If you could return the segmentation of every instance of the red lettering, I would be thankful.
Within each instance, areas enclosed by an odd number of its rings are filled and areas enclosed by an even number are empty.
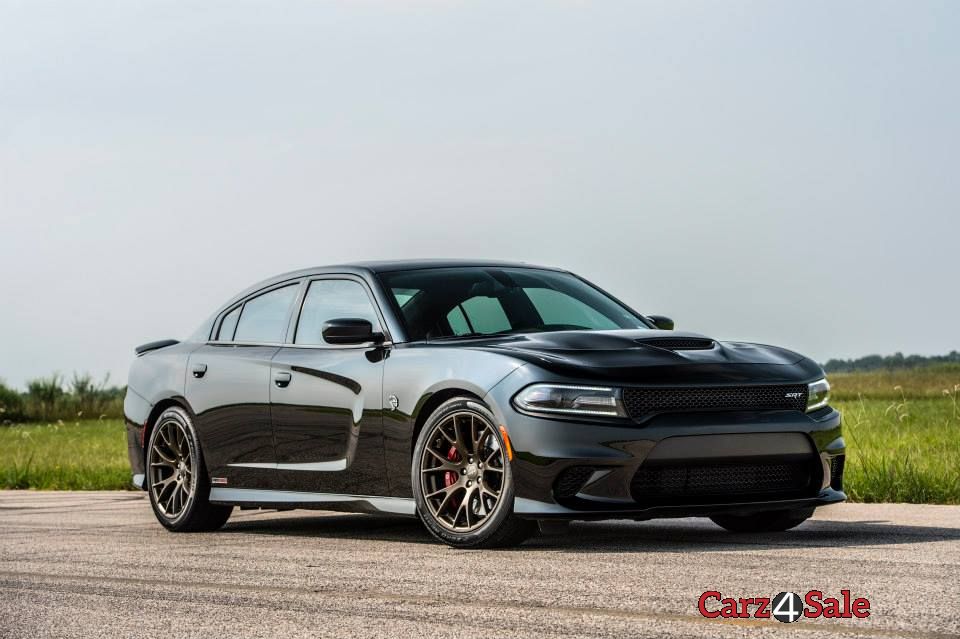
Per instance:
[[[852,614],[858,618],[865,618],[870,616],[870,602],[864,598],[857,598],[853,600],[851,608]]]
[[[759,606],[755,614],[755,618],[770,618],[770,612],[769,608],[770,602],[770,598],[764,597],[760,597],[762,598],[757,598],[753,601]]]
[[[721,617],[726,618],[734,618],[738,617],[737,602],[734,598],[725,598],[722,600],[723,606],[721,609]]]
[[[804,616],[808,618],[815,618],[820,616],[823,611],[823,607],[819,600],[822,599],[823,595],[822,591],[815,590],[807,593],[804,598],[805,605]]]
[[[713,619],[720,618],[751,618],[751,607],[757,607],[752,617],[760,619],[768,619],[772,617],[771,599],[767,597],[745,598],[724,597],[719,591],[711,590],[703,593],[698,600],[698,610],[702,616]],[[850,589],[841,589],[841,598],[825,596],[821,590],[808,591],[803,598],[803,616],[810,618],[868,618],[871,613],[869,600],[861,597],[853,597]],[[719,605],[718,609],[712,610],[707,606],[714,599]]]
[[[721,600],[721,593],[717,591],[706,591],[700,597],[698,603],[698,609],[702,616],[709,618],[716,618],[721,615],[719,611],[712,611],[708,609],[706,604],[707,600],[712,599]]]
[[[833,597],[827,597],[824,601],[824,607],[823,616],[826,618],[839,618],[843,616],[840,610],[840,601]]]

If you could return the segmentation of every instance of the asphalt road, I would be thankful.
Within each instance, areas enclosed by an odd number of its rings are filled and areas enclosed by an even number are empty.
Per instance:
[[[211,534],[170,534],[157,525],[142,494],[134,493],[0,492],[0,637],[351,637],[638,637],[779,635],[913,637],[960,636],[960,507],[847,504],[829,507],[794,532],[775,535],[731,535],[703,520],[577,523],[566,534],[540,538],[512,551],[458,551],[433,543],[412,520],[306,511],[237,511],[223,531]],[[843,587],[871,600],[870,618],[796,621],[705,619],[697,611],[697,600],[705,589],[743,598],[818,589],[835,596]]]

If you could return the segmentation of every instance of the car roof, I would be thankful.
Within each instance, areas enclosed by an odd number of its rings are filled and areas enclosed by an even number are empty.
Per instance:
[[[510,261],[453,259],[418,259],[410,260],[363,261],[306,268],[281,274],[258,283],[254,288],[264,286],[273,283],[314,274],[337,273],[370,274],[398,271],[426,269],[432,268],[470,267],[531,268],[560,271],[564,269],[541,266],[527,263]]]
[[[520,262],[488,260],[450,259],[417,259],[408,260],[363,261],[306,268],[284,273],[259,281],[235,296],[218,310],[218,313],[242,299],[265,288],[290,280],[313,275],[332,274],[353,274],[361,277],[384,272],[425,269],[430,268],[471,267],[531,268],[547,270],[563,271],[563,269],[541,266]]]
[[[374,273],[407,270],[414,270],[430,268],[468,267],[493,267],[536,268],[552,270],[561,270],[551,267],[545,267],[517,261],[483,260],[455,259],[442,259],[389,260],[377,261],[364,261],[340,265],[343,266],[364,269]],[[319,267],[325,269],[332,267]]]

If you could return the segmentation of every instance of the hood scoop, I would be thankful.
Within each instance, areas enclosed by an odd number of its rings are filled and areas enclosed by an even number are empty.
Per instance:
[[[690,337],[654,337],[656,338],[641,339],[635,340],[639,344],[673,351],[686,350],[707,350],[712,348],[715,344],[714,340],[708,338]]]

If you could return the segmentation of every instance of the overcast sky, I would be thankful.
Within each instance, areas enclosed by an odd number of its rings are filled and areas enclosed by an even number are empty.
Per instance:
[[[643,312],[673,315],[679,327],[715,337],[781,344],[819,359],[899,351],[933,354],[960,348],[960,255],[960,3],[954,2],[426,2],[112,2],[1,2],[0,22],[0,376],[13,385],[52,372],[88,371],[124,384],[134,345],[155,339],[186,336],[225,299],[259,279],[299,267],[364,259],[415,257],[476,257],[513,259],[566,267],[595,281]]]

